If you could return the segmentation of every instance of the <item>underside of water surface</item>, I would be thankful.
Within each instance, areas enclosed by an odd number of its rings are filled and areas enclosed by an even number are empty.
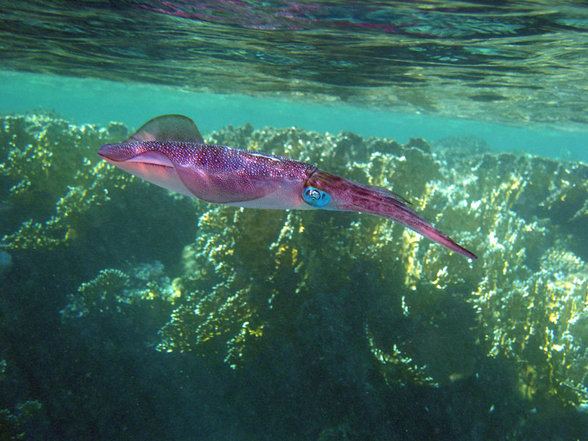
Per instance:
[[[0,36],[0,54],[3,69],[120,81],[171,85],[190,91],[276,96],[309,102],[338,102],[388,110],[425,113],[523,125],[541,122],[570,129],[588,123],[588,100],[586,90],[588,71],[588,19],[584,2],[472,2],[442,1],[376,3],[332,1],[319,2],[187,1],[52,1],[24,0],[4,8]]]

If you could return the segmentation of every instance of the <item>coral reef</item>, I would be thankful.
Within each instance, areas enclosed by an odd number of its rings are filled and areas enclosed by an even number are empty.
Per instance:
[[[144,305],[150,302],[155,304],[150,307],[161,310],[167,303],[172,305],[181,293],[176,285],[177,281],[171,282],[168,277],[163,274],[163,265],[157,261],[152,263],[134,264],[129,274],[117,269],[104,269],[92,280],[81,285],[75,294],[70,294],[68,303],[61,313],[65,319],[79,318],[91,314],[110,312],[120,312],[124,305]]]
[[[154,233],[152,240],[133,241],[134,259],[142,261],[141,255],[150,255],[153,250],[169,247],[171,259],[177,243],[189,239],[195,219],[194,203],[184,197],[163,198],[155,205],[145,195],[151,191],[155,194],[165,194],[165,192],[129,175],[116,171],[97,156],[96,152],[103,143],[123,140],[127,135],[127,129],[119,123],[112,123],[106,128],[89,125],[76,126],[52,115],[34,114],[6,116],[0,120],[0,194],[3,221],[0,225],[0,249],[11,252],[30,250],[44,253],[59,249],[69,248],[68,253],[85,257],[88,266],[102,268],[103,260],[113,258],[112,253],[119,253],[108,245],[114,240],[123,246],[131,236],[139,232],[146,217],[165,218],[176,212],[175,229],[160,225],[168,230],[168,238]],[[86,253],[88,238],[92,238],[93,256]],[[125,225],[121,228],[112,219],[124,219]],[[121,259],[129,259],[129,254],[117,256]]]
[[[0,186],[6,219],[11,221],[3,226],[2,246],[6,249],[44,249],[62,245],[71,240],[84,225],[88,210],[93,206],[98,206],[109,199],[108,193],[114,188],[124,187],[130,178],[115,174],[94,156],[96,148],[121,134],[121,125],[112,123],[107,129],[86,125],[79,127],[45,114],[31,114],[24,116],[7,116],[2,119],[0,137],[1,148],[0,155]],[[13,228],[20,223],[18,228],[8,234],[7,228]],[[37,218],[25,218],[32,214]]]
[[[423,216],[480,257],[473,263],[392,222],[369,215],[315,211],[248,210],[207,204],[168,193],[115,170],[94,157],[100,143],[124,138],[127,130],[115,123],[104,129],[92,126],[77,127],[50,115],[4,116],[0,136],[0,195],[2,215],[0,251],[12,257],[12,268],[4,277],[12,277],[43,260],[45,274],[58,273],[62,284],[53,310],[65,329],[75,329],[88,340],[94,331],[108,336],[134,322],[133,335],[141,335],[139,322],[160,332],[146,336],[144,344],[164,364],[185,356],[226,368],[242,386],[228,393],[245,414],[250,407],[271,414],[274,439],[289,430],[303,438],[328,439],[386,439],[390,422],[372,432],[365,421],[404,421],[401,431],[421,439],[448,425],[443,439],[517,439],[535,423],[520,408],[583,409],[588,403],[588,265],[588,230],[588,167],[584,164],[567,164],[532,156],[491,153],[476,139],[473,153],[449,138],[434,150],[421,138],[402,144],[387,139],[363,138],[352,133],[322,134],[295,129],[254,129],[250,125],[213,132],[207,141],[289,156],[366,184],[384,186],[406,197]],[[293,408],[313,422],[303,435],[285,416]],[[427,413],[402,411],[390,396],[418,402]],[[42,297],[40,287],[19,279],[7,285]],[[20,296],[1,296],[4,317]],[[430,433],[419,427],[422,418],[432,418]],[[261,395],[275,398],[266,408],[258,402]],[[119,350],[134,354],[130,337]],[[462,419],[466,404],[472,421]],[[19,403],[38,398],[21,395]]]
[[[276,213],[213,207],[201,217],[196,241],[184,249],[185,272],[181,284],[186,295],[163,330],[162,350],[192,350],[209,345],[234,367],[253,349],[261,345],[268,328],[281,333],[299,314],[305,302],[318,292],[338,296],[342,290],[352,290],[366,302],[375,301],[379,308],[365,312],[360,329],[389,381],[399,381],[410,372],[417,383],[444,384],[471,374],[475,351],[463,350],[479,340],[486,346],[488,355],[514,359],[519,368],[520,394],[530,399],[555,393],[567,403],[587,403],[588,395],[582,367],[588,363],[586,348],[579,335],[584,331],[586,311],[586,264],[569,249],[584,253],[586,233],[575,224],[586,216],[586,165],[565,166],[545,159],[506,154],[461,156],[459,163],[450,149],[433,154],[423,140],[413,140],[404,146],[388,140],[362,139],[353,134],[321,135],[289,129],[284,131],[262,130],[252,132],[250,126],[213,135],[212,141],[291,156],[323,165],[359,181],[393,188],[442,229],[479,252],[480,260],[473,264],[390,222],[367,216],[313,212]],[[389,323],[407,322],[412,335],[399,335],[399,328],[380,324],[384,315]],[[460,304],[461,314],[444,309],[459,302],[472,304],[476,319]],[[460,336],[462,329],[450,325],[454,319],[469,324],[471,337]],[[396,380],[390,379],[389,364],[404,365],[405,375],[395,368]],[[560,203],[555,213],[544,211]],[[574,231],[576,238],[563,233]]]

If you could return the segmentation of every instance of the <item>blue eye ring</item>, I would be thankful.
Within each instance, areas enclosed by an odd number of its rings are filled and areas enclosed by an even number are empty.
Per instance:
[[[308,204],[314,207],[320,208],[325,206],[331,201],[331,196],[326,192],[311,186],[303,188],[302,196],[303,200]]]

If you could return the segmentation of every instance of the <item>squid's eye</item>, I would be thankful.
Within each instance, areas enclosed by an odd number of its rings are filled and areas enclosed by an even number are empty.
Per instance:
[[[310,205],[316,207],[324,207],[329,203],[331,198],[329,194],[325,192],[314,187],[307,187],[303,189],[302,196],[303,200]]]

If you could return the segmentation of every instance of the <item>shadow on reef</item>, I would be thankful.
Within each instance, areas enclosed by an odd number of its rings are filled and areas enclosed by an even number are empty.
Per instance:
[[[402,439],[490,440],[575,440],[588,430],[588,350],[588,276],[587,259],[588,173],[584,164],[563,164],[536,157],[464,151],[449,145],[435,152],[421,139],[406,144],[343,133],[336,136],[291,129],[227,128],[211,135],[209,141],[283,155],[316,164],[359,182],[388,187],[408,198],[433,223],[480,255],[474,264],[387,220],[352,213],[246,210],[215,206],[173,195],[124,174],[99,161],[95,153],[101,144],[126,138],[127,129],[119,125],[77,127],[49,114],[2,117],[0,144],[0,440],[169,439],[397,440]]]

